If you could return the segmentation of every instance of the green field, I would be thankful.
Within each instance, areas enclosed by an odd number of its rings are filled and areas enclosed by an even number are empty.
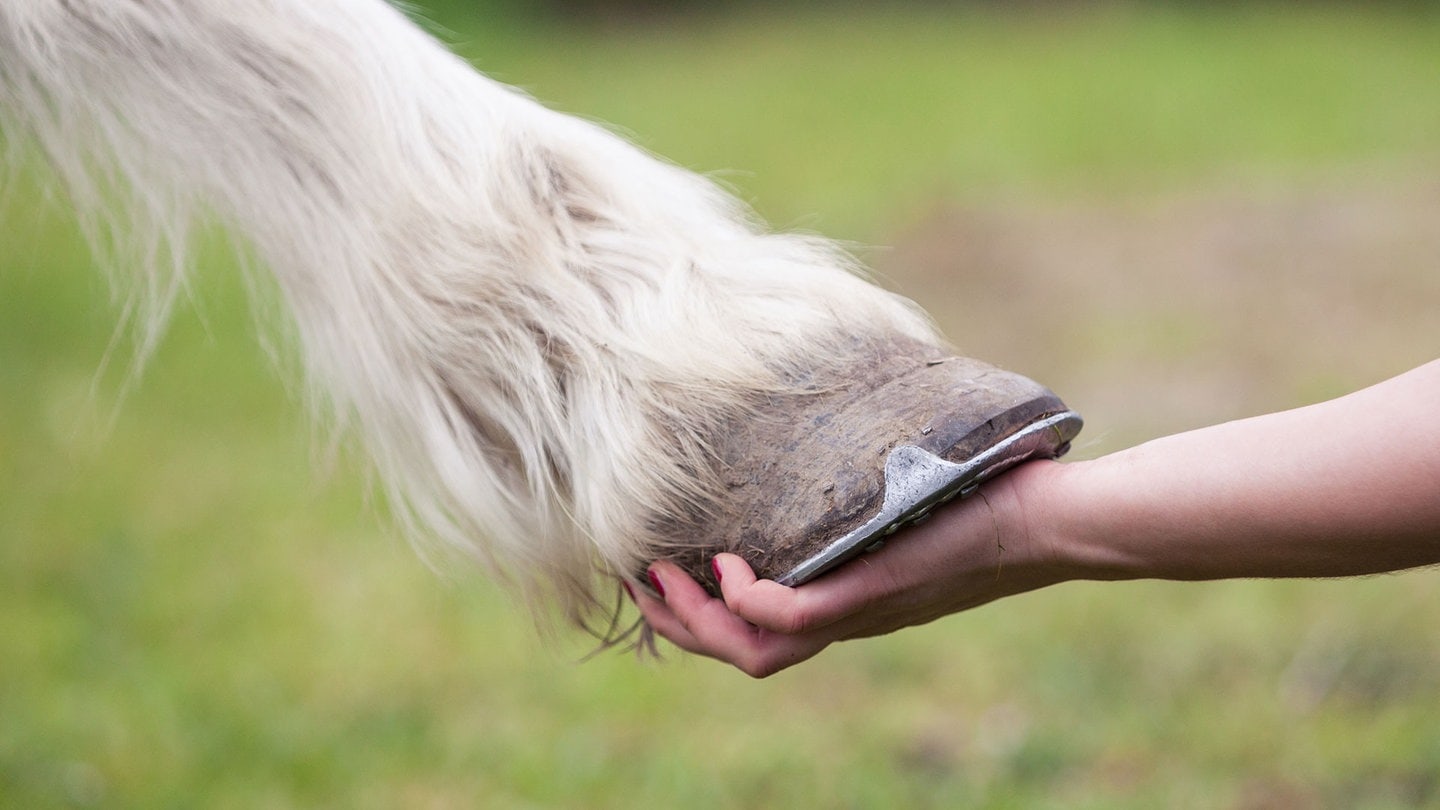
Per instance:
[[[306,423],[291,356],[268,348],[231,257],[210,248],[164,343],[131,387],[128,339],[107,355],[120,309],[63,207],[41,192],[43,172],[31,166],[0,189],[0,807],[687,807],[1440,808],[1440,582],[1433,571],[1352,581],[1069,584],[884,638],[847,644],[764,682],[675,652],[657,664],[610,652],[585,661],[587,637],[544,639],[475,571],[432,571],[392,532],[354,451],[326,454],[324,432]],[[1166,4],[967,12],[931,7],[753,10],[595,28],[467,13],[459,1],[432,10],[448,41],[479,67],[561,109],[608,122],[676,163],[716,174],[779,226],[817,230],[863,245],[885,282],[919,299],[964,349],[1042,378],[1088,417],[1077,456],[1094,456],[1168,431],[1332,396],[1440,355],[1440,14],[1420,7],[1241,6],[1194,14]]]

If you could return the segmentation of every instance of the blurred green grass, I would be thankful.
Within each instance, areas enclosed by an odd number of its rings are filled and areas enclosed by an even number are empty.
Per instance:
[[[325,473],[296,397],[254,336],[254,320],[230,259],[210,249],[192,295],[138,386],[122,398],[128,344],[99,372],[117,312],[73,225],[24,171],[4,189],[0,260],[0,806],[751,807],[1099,807],[1440,807],[1440,646],[1433,572],[1349,582],[1069,585],[886,638],[838,647],[813,663],[758,684],[712,663],[675,657],[658,666],[606,654],[579,665],[584,639],[541,640],[490,585],[464,571],[437,577],[391,534],[350,458]],[[1399,180],[1440,166],[1440,13],[1392,7],[1223,6],[1204,14],[1165,4],[966,11],[922,6],[762,9],[608,28],[483,18],[458,3],[431,9],[446,38],[478,66],[560,108],[612,123],[679,164],[720,175],[772,221],[879,244],[944,199],[982,207],[998,200],[1106,200],[1244,183],[1306,185],[1339,169]],[[897,286],[925,292],[925,279],[894,277]]]
[[[701,171],[740,170],[724,175],[773,222],[813,224],[838,237],[870,240],[908,219],[921,195],[940,193],[981,200],[996,194],[1065,194],[1167,189],[1239,173],[1291,177],[1339,161],[1366,160],[1408,168],[1407,158],[1434,155],[1440,123],[1436,86],[1435,14],[1328,4],[1309,9],[1238,4],[1205,13],[1177,4],[1115,4],[1094,9],[1082,4],[949,11],[919,4],[881,4],[868,10],[776,9],[615,31],[599,38],[582,27],[531,37],[458,38],[458,49],[484,70],[527,89],[553,106],[615,124],[661,155]]]

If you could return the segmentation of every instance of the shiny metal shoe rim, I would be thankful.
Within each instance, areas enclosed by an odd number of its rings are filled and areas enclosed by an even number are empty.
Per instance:
[[[780,584],[791,586],[802,584],[855,555],[883,544],[886,537],[908,524],[917,523],[928,517],[930,509],[957,496],[965,497],[992,475],[1029,458],[1043,447],[1053,457],[1075,432],[1072,428],[1081,421],[1077,413],[1066,411],[1032,423],[982,452],[961,463],[950,462],[914,445],[898,445],[887,456],[885,467],[885,494],[881,509],[873,518],[835,541],[776,580]],[[1044,442],[1046,431],[1054,431],[1055,442]],[[1024,447],[1027,442],[1036,443],[1029,450]]]

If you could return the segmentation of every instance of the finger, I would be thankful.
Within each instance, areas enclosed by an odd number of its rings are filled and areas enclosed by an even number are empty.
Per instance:
[[[733,647],[735,641],[753,634],[754,628],[731,612],[722,600],[713,598],[680,567],[664,561],[653,564],[648,570],[653,582],[659,585],[666,607],[690,636],[708,647],[711,653],[721,653]]]
[[[681,649],[692,653],[704,655],[705,651],[700,644],[663,600],[652,596],[642,590],[635,590],[632,594],[644,620],[655,632]]]
[[[816,612],[814,604],[802,590],[782,585],[772,580],[758,578],[749,564],[737,555],[725,553],[713,557],[712,564],[727,608],[748,623],[772,632],[788,635],[798,635],[807,631],[824,627],[825,617]]]
[[[880,558],[853,561],[804,586],[788,587],[768,579],[758,579],[746,561],[733,554],[716,555],[713,561],[724,599],[731,611],[753,625],[775,633],[793,636],[823,632],[836,639],[846,632],[842,625],[878,597],[895,589],[893,570]]]
[[[694,646],[682,648],[725,661],[755,677],[764,677],[813,656],[830,643],[832,639],[818,634],[809,636],[788,636],[775,634],[753,625],[731,611],[724,601],[712,597],[680,568],[670,563],[658,562],[649,569],[660,581],[664,589],[666,606],[685,632],[684,641],[694,641]]]

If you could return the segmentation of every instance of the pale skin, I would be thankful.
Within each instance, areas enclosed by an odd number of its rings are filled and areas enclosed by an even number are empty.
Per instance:
[[[1002,476],[883,548],[796,589],[757,579],[743,559],[723,553],[714,559],[724,599],[712,598],[676,565],[657,561],[649,571],[663,598],[637,593],[636,601],[650,627],[682,649],[728,662],[753,677],[764,677],[812,657],[834,642],[888,633],[1009,596],[1072,580],[1207,580],[1244,577],[1346,577],[1440,564],[1440,361],[1434,361],[1397,377],[1335,400],[1165,437],[1091,461],[1028,463]]]

